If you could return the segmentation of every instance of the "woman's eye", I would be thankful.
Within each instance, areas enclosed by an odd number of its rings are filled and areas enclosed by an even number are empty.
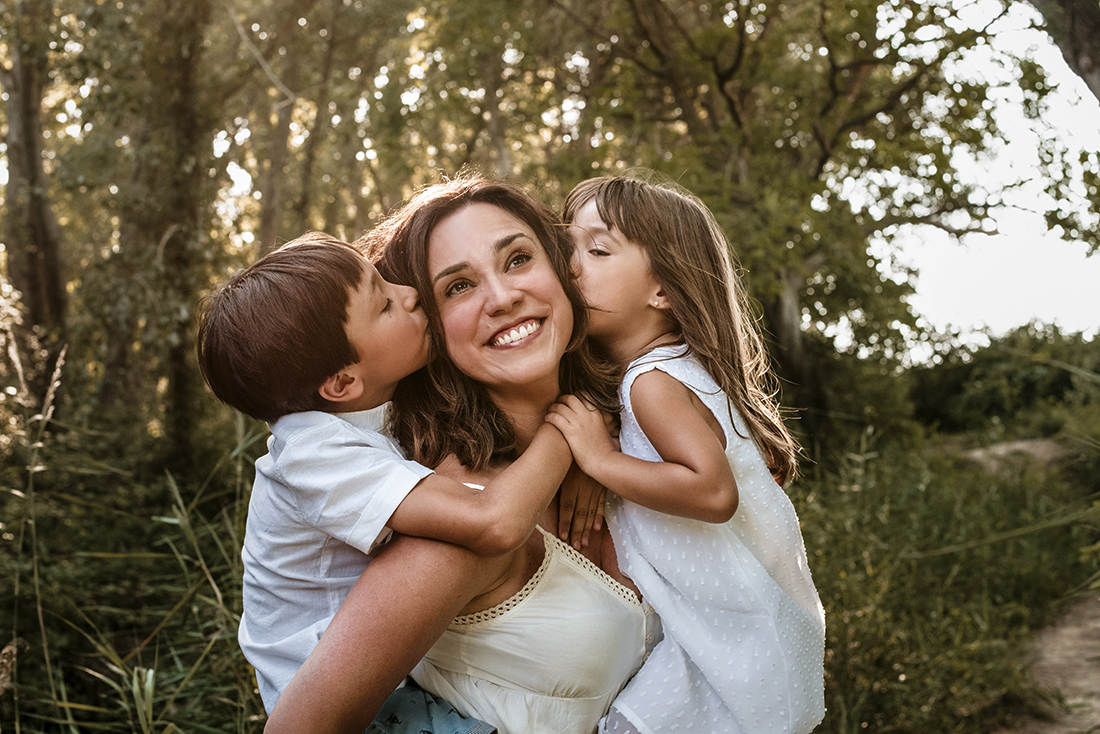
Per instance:
[[[384,307],[380,312],[385,313],[389,311],[393,302],[391,298],[387,298]]]
[[[510,268],[518,266],[527,263],[532,259],[530,255],[526,253],[517,253],[511,257],[508,264]]]
[[[450,297],[458,295],[466,290],[470,285],[464,281],[459,281],[449,284],[444,291],[444,297]]]

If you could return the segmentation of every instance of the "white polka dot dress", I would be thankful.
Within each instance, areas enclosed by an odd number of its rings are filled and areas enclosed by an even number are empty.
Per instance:
[[[631,363],[621,389],[623,405],[621,443],[623,453],[657,462],[660,457],[638,426],[629,399],[630,387],[639,374],[658,368],[692,389],[722,425],[740,500],[735,514],[728,523],[714,524],[662,514],[614,496],[609,506],[608,520],[621,568],[637,585],[661,618],[664,635],[635,677],[618,697],[600,728],[600,732],[769,734],[810,732],[824,717],[824,612],[810,574],[798,520],[792,503],[771,476],[762,453],[750,438],[742,417],[733,410],[711,376],[683,347],[662,347]]]

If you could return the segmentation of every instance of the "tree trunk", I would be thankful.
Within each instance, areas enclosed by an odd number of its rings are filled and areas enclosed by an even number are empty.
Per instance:
[[[194,312],[193,305],[204,283],[202,276],[204,241],[204,185],[209,157],[206,119],[215,112],[201,93],[203,36],[211,12],[208,0],[159,0],[141,19],[150,25],[144,30],[142,116],[132,180],[127,185],[120,214],[119,273],[139,273],[156,300],[117,314],[115,340],[120,346],[110,351],[115,361],[107,364],[103,392],[105,410],[132,412],[143,409],[133,404],[145,397],[147,415],[136,414],[130,417],[147,421],[160,417],[166,451],[162,461],[170,471],[185,472],[193,468],[194,411],[199,392],[198,374],[192,363]],[[143,342],[139,358],[153,383],[145,379],[135,386],[131,371],[136,360],[132,343],[140,337]]]
[[[808,372],[801,328],[800,290],[805,283],[805,277],[798,271],[784,267],[780,273],[782,292],[777,296],[764,304],[764,318],[767,332],[773,345],[772,352],[779,364],[782,372],[795,386],[798,391],[805,385]]]
[[[1100,3],[1095,0],[1029,0],[1044,18],[1047,32],[1058,46],[1071,70],[1079,76],[1094,95],[1100,100]]]
[[[330,28],[329,39],[326,46],[316,99],[316,113],[302,152],[302,165],[299,192],[293,208],[293,217],[289,237],[296,237],[308,230],[312,229],[310,217],[313,201],[314,167],[323,135],[329,135],[331,131],[331,115],[328,109],[331,79],[335,49],[336,23],[331,23]],[[320,228],[329,233],[328,222],[324,222]]]
[[[42,163],[42,119],[43,81],[47,75],[46,44],[36,37],[36,31],[45,27],[53,6],[50,2],[31,1],[17,4],[8,49],[11,70],[0,67],[0,82],[7,94],[7,146],[8,178],[5,200],[7,210],[4,229],[10,282],[22,295],[24,321],[20,335],[22,358],[25,365],[34,365],[30,387],[36,396],[41,397],[53,363],[66,337],[67,294],[63,269],[62,234],[47,197],[46,175]],[[35,364],[36,347],[46,349],[47,357],[45,364]]]
[[[808,410],[801,423],[812,434],[818,423],[816,416],[822,415],[828,408],[818,368],[810,354],[806,351],[802,327],[801,291],[806,286],[806,273],[819,268],[824,264],[824,255],[815,252],[802,267],[783,267],[778,276],[783,290],[779,295],[763,304],[765,330],[770,353],[777,363],[779,373],[790,385],[790,389],[784,391],[784,403]]]
[[[261,254],[265,254],[277,248],[279,244],[278,238],[283,214],[282,197],[287,175],[287,168],[290,127],[296,99],[286,97],[277,103],[277,118],[270,142],[267,166],[262,184],[261,217],[259,237]],[[298,88],[298,53],[287,54],[283,82],[292,92]]]

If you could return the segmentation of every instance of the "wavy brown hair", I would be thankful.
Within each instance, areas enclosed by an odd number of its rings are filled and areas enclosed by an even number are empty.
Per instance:
[[[618,413],[617,374],[611,362],[592,353],[587,341],[587,310],[570,264],[573,241],[555,214],[516,182],[466,174],[447,182],[426,187],[413,196],[406,205],[356,242],[388,281],[417,288],[428,320],[432,346],[428,366],[402,381],[395,392],[392,411],[393,433],[411,458],[428,466],[435,466],[452,453],[466,466],[477,471],[501,460],[514,460],[517,456],[515,431],[509,419],[490,399],[484,387],[458,370],[449,358],[439,310],[434,297],[427,263],[430,236],[436,227],[447,217],[475,203],[493,204],[529,225],[541,244],[573,309],[573,333],[559,366],[559,384],[562,392],[580,395],[609,413]]]
[[[670,301],[670,314],[678,326],[682,341],[713,377],[746,422],[752,437],[764,452],[769,468],[780,484],[785,484],[797,473],[797,446],[784,424],[776,397],[778,386],[725,237],[710,211],[700,200],[669,181],[645,180],[631,176],[596,177],[578,184],[566,198],[562,218],[569,224],[585,204],[594,200],[601,219],[609,227],[617,228],[628,240],[641,246],[647,253],[652,273]]]

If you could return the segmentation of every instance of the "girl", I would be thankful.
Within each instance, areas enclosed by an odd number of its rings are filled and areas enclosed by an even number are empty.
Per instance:
[[[607,515],[621,566],[661,617],[665,635],[601,724],[601,732],[726,732],[750,734],[811,731],[823,718],[824,612],[812,581],[795,510],[780,486],[794,475],[796,450],[768,387],[771,377],[760,337],[744,304],[725,239],[709,211],[698,200],[667,185],[606,176],[581,183],[567,196],[564,217],[575,235],[574,264],[591,311],[589,335],[623,367],[621,453],[615,449],[599,412],[572,396],[555,405],[547,419],[565,433],[579,467],[614,493]]]

